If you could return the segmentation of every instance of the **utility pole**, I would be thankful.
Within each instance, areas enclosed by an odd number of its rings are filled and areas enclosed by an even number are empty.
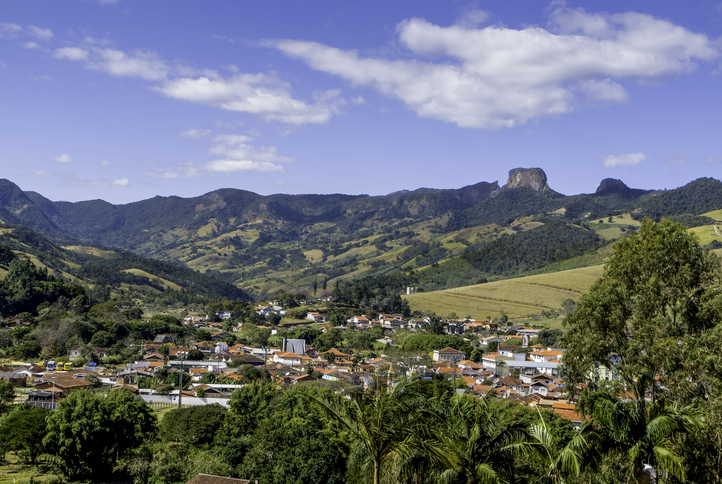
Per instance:
[[[182,398],[183,378],[183,356],[182,352],[178,352],[178,355],[181,362],[180,367],[179,391],[178,405],[178,409],[181,409]]]

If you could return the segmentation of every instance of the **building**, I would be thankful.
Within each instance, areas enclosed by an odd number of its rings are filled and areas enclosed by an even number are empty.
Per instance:
[[[438,350],[434,350],[433,355],[433,361],[446,361],[459,362],[465,359],[465,353],[461,351],[449,347]]]

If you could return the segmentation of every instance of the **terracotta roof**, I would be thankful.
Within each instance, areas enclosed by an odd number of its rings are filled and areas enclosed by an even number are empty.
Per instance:
[[[464,353],[460,351],[450,347],[447,347],[439,350],[435,350],[441,353],[442,352],[449,352],[460,353]]]

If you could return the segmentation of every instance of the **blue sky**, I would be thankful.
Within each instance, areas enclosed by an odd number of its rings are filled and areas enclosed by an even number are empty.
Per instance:
[[[121,204],[160,195],[195,196],[228,186],[262,193],[363,193],[377,195],[419,187],[456,188],[481,181],[505,181],[510,168],[542,167],[553,189],[568,194],[593,192],[604,177],[618,178],[634,188],[675,188],[703,175],[719,178],[722,171],[722,86],[722,3],[707,1],[678,2],[618,1],[595,2],[483,1],[221,1],[212,2],[123,0],[4,0],[0,17],[0,175],[54,200],[102,199]]]

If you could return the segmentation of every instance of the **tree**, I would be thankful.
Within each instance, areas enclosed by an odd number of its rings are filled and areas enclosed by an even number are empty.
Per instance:
[[[524,448],[521,444],[527,439],[526,430],[521,424],[504,425],[498,414],[490,404],[491,398],[478,399],[467,395],[455,395],[449,405],[444,405],[437,409],[433,421],[438,427],[438,441],[432,445],[432,449],[445,468],[439,475],[438,482],[443,483],[465,482],[469,484],[482,483],[496,483],[502,481],[502,477],[510,472],[514,455]]]
[[[343,405],[338,402],[325,399],[315,399],[316,404],[335,422],[352,436],[373,465],[373,484],[380,484],[382,465],[390,458],[403,451],[409,435],[413,430],[413,400],[406,391],[404,385],[399,385],[389,390],[384,385],[371,395],[355,395],[349,405]]]
[[[218,404],[197,406],[172,410],[165,415],[159,427],[158,437],[165,443],[172,442],[182,442],[197,447],[210,445],[215,439],[215,435],[223,423],[227,410]]]
[[[187,355],[185,359],[195,361],[200,361],[204,359],[205,355],[199,350],[196,348],[192,348],[194,349],[189,350]]]
[[[47,431],[47,420],[51,410],[33,406],[19,406],[9,414],[0,428],[0,440],[6,441],[10,449],[18,453],[22,461],[30,465],[36,465],[38,457],[44,453],[45,449],[43,441]]]
[[[47,419],[48,431],[45,443],[56,456],[59,469],[69,478],[73,480],[106,476],[111,472],[117,460],[134,448],[155,435],[156,429],[156,420],[147,404],[135,398],[133,394],[126,390],[113,391],[106,396],[78,390],[70,393],[67,397],[59,402],[57,408]]]
[[[620,378],[630,390],[641,391],[636,397],[641,399],[649,389],[653,400],[665,386],[665,378],[676,373],[683,345],[677,344],[684,339],[690,342],[719,321],[719,314],[708,310],[708,301],[720,300],[716,284],[720,279],[720,262],[715,255],[699,247],[697,238],[683,226],[664,219],[659,224],[645,218],[638,233],[620,239],[605,269],[604,276],[591,287],[590,291],[581,297],[575,309],[565,319],[563,324],[570,329],[563,338],[563,344],[568,349],[564,355],[567,389],[573,391],[581,384],[587,384],[587,391],[592,391],[603,383],[597,380],[594,370],[599,363],[618,371]],[[634,383],[641,379],[648,383],[649,388],[641,388]]]
[[[600,429],[607,441],[605,447],[613,447],[623,452],[627,456],[630,475],[639,483],[644,482],[644,464],[650,465],[658,476],[660,470],[666,471],[680,481],[685,483],[685,474],[678,448],[674,445],[673,438],[682,434],[691,434],[700,428],[702,419],[697,410],[690,406],[679,408],[675,406],[666,406],[658,402],[647,402],[644,398],[628,401],[622,401],[607,393],[599,392],[586,405],[591,411],[593,423]],[[645,387],[644,383],[640,382],[639,386]]]
[[[235,433],[247,434],[252,433],[260,422],[269,415],[269,407],[271,402],[280,392],[275,385],[267,382],[257,381],[235,390],[232,395],[229,403],[233,420],[233,426],[237,429]]]
[[[565,478],[571,476],[578,477],[584,466],[588,466],[594,462],[593,453],[598,445],[599,438],[592,425],[587,422],[583,423],[564,447],[558,448],[541,412],[539,411],[540,423],[532,424],[529,430],[529,434],[531,447],[541,459],[547,471],[547,476],[552,483],[564,483]]]
[[[15,398],[15,389],[9,381],[5,380],[0,383],[0,413],[6,412],[9,404],[13,402]]]

